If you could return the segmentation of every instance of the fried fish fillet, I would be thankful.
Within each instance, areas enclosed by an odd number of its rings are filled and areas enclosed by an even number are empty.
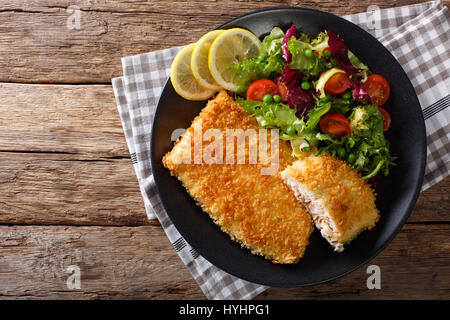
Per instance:
[[[328,154],[318,157],[312,156],[296,161],[281,172],[281,176],[299,200],[307,208],[313,219],[316,226],[320,231],[323,237],[339,252],[344,251],[344,245],[350,242],[362,231],[374,227],[379,218],[379,213],[375,205],[375,196],[371,187],[360,179],[360,175],[345,162]]]
[[[276,263],[297,263],[304,254],[313,226],[312,219],[282,180],[278,171],[271,175],[261,175],[261,169],[264,165],[258,163],[250,165],[248,160],[243,164],[214,163],[206,164],[185,163],[187,159],[194,160],[194,134],[201,125],[203,132],[209,129],[218,129],[225,139],[226,129],[260,130],[253,116],[248,115],[236,101],[223,90],[214,99],[209,101],[207,105],[193,121],[191,126],[178,140],[172,150],[163,157],[163,165],[169,169],[171,174],[179,179],[189,193],[218,226],[234,240],[250,250],[254,254],[260,255]],[[283,141],[279,141],[279,171],[294,162],[289,145]],[[203,141],[202,151],[209,145]],[[246,155],[248,156],[249,144],[246,144]],[[262,142],[258,135],[258,143]],[[234,148],[235,156],[238,148]]]

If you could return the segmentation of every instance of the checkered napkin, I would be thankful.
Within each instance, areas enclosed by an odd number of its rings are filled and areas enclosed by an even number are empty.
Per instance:
[[[449,75],[450,71],[449,14],[447,8],[442,6],[440,2],[428,2],[422,4],[372,11],[354,15],[345,16],[344,18],[359,25],[376,37],[389,49],[402,65],[412,82],[418,95],[423,111],[427,132],[427,165],[422,191],[449,175],[450,168],[450,99],[449,94],[450,82]],[[160,201],[150,167],[149,150],[152,119],[160,93],[168,77],[172,60],[181,47],[163,50],[122,58],[123,77],[111,79],[126,139],[138,180],[147,213],[149,219],[157,218],[180,257],[189,270],[208,299],[250,299],[264,291],[266,287],[237,278],[217,268],[207,261],[186,242],[171,222]]]

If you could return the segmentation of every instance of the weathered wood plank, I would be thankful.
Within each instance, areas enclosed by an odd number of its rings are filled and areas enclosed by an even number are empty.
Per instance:
[[[348,275],[328,283],[310,287],[293,289],[272,288],[257,297],[263,299],[448,299],[450,292],[450,258],[448,254],[450,246],[450,225],[406,225],[394,240],[383,252],[367,265]],[[366,272],[368,265],[379,265],[381,272],[381,290],[367,290],[366,281],[369,276]]]
[[[154,226],[134,227],[64,227],[20,226],[8,227],[2,226],[0,230],[0,298],[17,299],[43,298],[62,299],[90,299],[94,298],[111,299],[200,299],[204,297],[197,285],[181,262],[161,229]],[[448,252],[450,245],[450,225],[425,226],[421,225],[407,225],[386,250],[370,263],[378,265],[381,269],[381,290],[368,290],[366,286],[367,275],[365,267],[339,279],[328,283],[305,288],[287,289],[272,288],[257,297],[261,299],[321,299],[332,298],[336,299],[423,298],[431,299],[447,298],[450,291],[450,259]],[[78,265],[81,270],[81,290],[67,289],[66,282],[69,275],[66,271],[69,265]]]
[[[136,176],[130,159],[81,160],[77,160],[77,155],[57,154],[22,153],[0,152],[0,219],[0,224],[63,225],[139,225],[148,224]],[[449,197],[450,177],[434,186],[419,197],[418,202],[408,222],[450,222],[450,201]],[[157,225],[157,220],[150,222]]]
[[[240,1],[236,0],[216,1],[122,1],[49,0],[33,1],[11,0],[0,4],[1,35],[0,40],[0,82],[51,83],[109,83],[112,77],[121,75],[120,57],[186,44],[195,41],[208,30],[235,16],[258,9],[283,5],[308,7],[342,15],[366,11],[369,5],[377,5],[381,8],[411,4],[428,0],[400,0],[396,1],[372,0],[351,0],[263,1]],[[80,7],[80,29],[71,29],[67,28],[67,22],[73,11],[67,12],[67,8],[72,5]]]
[[[9,151],[54,152],[76,154],[81,154],[83,159],[119,157],[130,157],[125,140],[111,85],[39,85],[0,83],[0,126],[4,129],[0,130],[0,150]]]

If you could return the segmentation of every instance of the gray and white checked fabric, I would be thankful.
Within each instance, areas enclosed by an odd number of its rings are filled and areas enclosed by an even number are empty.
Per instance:
[[[425,178],[422,191],[446,177],[450,171],[450,99],[449,95],[450,81],[450,31],[448,10],[438,2],[429,2],[415,5],[372,11],[343,17],[361,26],[380,40],[393,54],[401,64],[411,80],[418,95],[423,111],[427,132],[428,151]],[[250,299],[264,291],[266,287],[248,282],[228,274],[209,263],[184,240],[171,222],[163,208],[156,190],[149,159],[149,145],[152,119],[160,93],[169,75],[172,60],[181,47],[169,49],[122,58],[123,76],[112,80],[115,96],[125,135],[144,201],[146,211],[149,219],[158,218],[176,251],[193,276],[208,299]]]

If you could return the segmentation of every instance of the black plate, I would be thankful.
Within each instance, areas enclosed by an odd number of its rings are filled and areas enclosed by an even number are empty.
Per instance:
[[[154,177],[164,208],[180,233],[202,256],[221,269],[238,277],[257,283],[272,286],[289,287],[311,285],[331,280],[348,273],[370,261],[390,242],[399,231],[414,207],[423,179],[426,154],[425,126],[420,106],[412,84],[400,65],[385,47],[367,32],[355,25],[341,18],[325,12],[301,8],[275,8],[253,12],[240,16],[225,23],[217,28],[241,27],[249,30],[261,38],[270,32],[274,25],[286,30],[293,22],[299,30],[313,36],[326,29],[332,30],[342,37],[351,50],[375,73],[383,75],[391,85],[391,97],[385,106],[392,118],[392,126],[387,135],[391,143],[391,153],[398,158],[388,177],[382,178],[377,188],[377,206],[381,212],[381,219],[374,229],[362,233],[358,238],[348,245],[343,253],[335,253],[330,245],[322,238],[316,229],[312,235],[304,257],[297,265],[286,265],[274,264],[259,256],[252,255],[247,249],[243,249],[218,228],[192,199],[176,178],[170,176],[169,171],[163,167],[161,160],[164,154],[172,149],[171,134],[175,128],[188,128],[191,122],[204,106],[205,102],[187,101],[176,94],[169,80],[165,85],[154,118],[151,143],[151,161]]]

